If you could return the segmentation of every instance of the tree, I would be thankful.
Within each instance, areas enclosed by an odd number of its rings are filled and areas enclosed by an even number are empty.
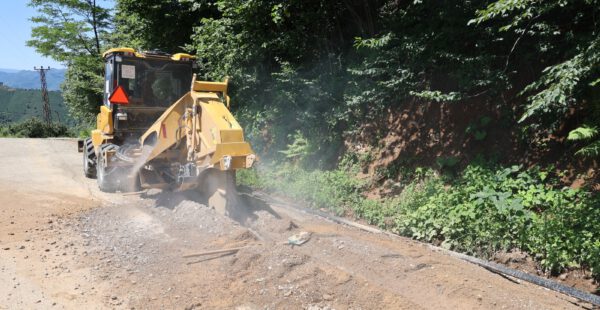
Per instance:
[[[507,57],[507,63],[512,59],[523,57],[530,59],[535,59],[534,63],[541,67],[541,74],[521,91],[521,95],[527,96],[528,104],[520,120],[543,132],[553,131],[567,117],[569,109],[586,111],[588,124],[574,130],[569,135],[568,140],[583,140],[592,141],[590,145],[581,149],[578,154],[586,156],[600,156],[600,142],[596,140],[597,128],[600,123],[600,101],[597,95],[600,84],[600,38],[597,17],[600,13],[600,1],[594,0],[575,1],[553,0],[548,1],[506,0],[498,0],[477,11],[477,16],[470,23],[480,25],[501,22],[501,26],[494,29],[498,37],[505,37],[506,33],[518,35]]]
[[[212,0],[118,0],[115,9],[115,28],[111,40],[114,45],[126,46],[144,50],[161,50],[168,53],[184,52],[184,45],[189,44],[194,28],[200,24],[201,19],[215,16],[218,12]]]
[[[355,47],[360,55],[360,61],[349,70],[354,76],[355,89],[349,97],[348,103],[356,107],[356,111],[368,110],[358,114],[356,118],[361,118],[390,106],[399,106],[410,97],[417,97],[426,102],[458,102],[462,99],[483,95],[492,96],[497,94],[497,90],[507,88],[509,83],[506,75],[503,71],[503,59],[500,51],[505,49],[506,43],[495,39],[487,29],[469,27],[467,23],[472,17],[476,9],[487,1],[447,1],[425,0],[422,1],[386,1],[378,11],[381,26],[375,35],[356,37]]]
[[[52,58],[67,65],[67,70],[65,81],[61,86],[65,98],[65,102],[72,116],[80,121],[87,121],[91,119],[102,99],[102,82],[103,70],[101,54],[111,28],[111,21],[110,10],[99,6],[95,0],[31,0],[29,5],[37,9],[39,15],[30,20],[37,25],[32,28],[31,39],[26,43],[30,46],[34,47],[38,53]]]
[[[347,128],[346,117],[347,107],[343,101],[349,75],[346,69],[356,56],[353,47],[354,37],[372,35],[377,29],[376,15],[381,1],[344,0],[327,1],[321,0],[286,1],[274,0],[244,1],[240,0],[220,0],[215,2],[219,12],[216,17],[204,18],[195,31],[190,46],[201,58],[203,72],[206,78],[218,80],[226,76],[230,77],[233,104],[255,148],[259,150],[275,150],[295,144],[300,137],[307,137],[309,159],[305,161],[317,164],[331,162],[339,153],[343,131]]]

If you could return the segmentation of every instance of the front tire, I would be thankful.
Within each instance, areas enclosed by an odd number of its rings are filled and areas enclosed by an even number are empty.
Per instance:
[[[95,178],[97,173],[96,164],[96,156],[91,138],[84,139],[83,152],[83,165],[84,175],[88,178]]]
[[[106,158],[106,154],[108,151],[117,150],[118,146],[111,144],[104,144],[100,146],[100,150],[98,155],[97,166],[97,182],[99,187],[101,191],[106,192],[112,193],[117,191],[119,182],[116,171],[117,167],[108,167]]]

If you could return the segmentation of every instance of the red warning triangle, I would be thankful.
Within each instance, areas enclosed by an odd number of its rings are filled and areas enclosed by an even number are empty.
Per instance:
[[[114,104],[129,104],[129,100],[127,95],[125,91],[122,86],[118,86],[116,90],[111,94],[108,101]]]

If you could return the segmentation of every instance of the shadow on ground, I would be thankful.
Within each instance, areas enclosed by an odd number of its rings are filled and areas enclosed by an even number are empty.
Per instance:
[[[248,226],[259,218],[258,212],[267,212],[277,219],[283,218],[264,201],[252,196],[247,193],[235,193],[227,203],[225,210],[227,216],[238,223],[243,226]],[[179,192],[163,190],[150,190],[141,194],[141,198],[153,200],[153,206],[157,208],[162,207],[172,210],[185,201],[192,201],[200,204],[206,207],[208,206],[208,197],[204,195],[198,190],[188,190]]]

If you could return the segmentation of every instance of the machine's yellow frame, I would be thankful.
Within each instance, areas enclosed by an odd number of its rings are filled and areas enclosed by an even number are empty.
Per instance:
[[[152,150],[146,160],[161,159],[185,160],[203,168],[216,168],[220,170],[231,170],[247,168],[251,167],[256,157],[250,145],[244,139],[243,130],[229,110],[230,104],[230,99],[227,93],[228,85],[228,80],[221,82],[197,81],[194,75],[190,91],[170,106],[140,138],[140,145],[147,146],[151,143]],[[100,146],[105,143],[110,143],[113,138],[114,128],[112,113],[111,109],[103,105],[97,117],[96,129],[92,131],[91,136],[95,151],[99,152]],[[121,48],[108,49],[103,55],[103,58],[112,53],[128,53],[132,56],[143,58],[150,57],[131,48]],[[183,155],[171,152],[173,146],[185,142],[187,154]],[[176,61],[196,58],[190,54],[179,53],[169,57]]]

